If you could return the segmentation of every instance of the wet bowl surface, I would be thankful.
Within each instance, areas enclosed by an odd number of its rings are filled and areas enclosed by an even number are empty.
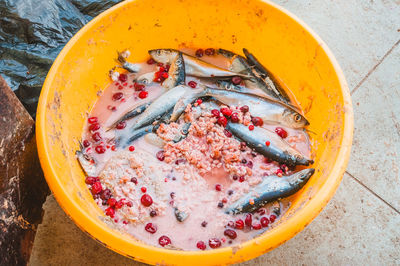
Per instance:
[[[235,263],[253,258],[271,250],[289,239],[299,232],[317,216],[334,194],[341,180],[349,158],[353,131],[353,115],[350,94],[343,74],[334,57],[324,42],[307,26],[293,15],[276,5],[266,1],[250,0],[205,0],[191,1],[187,0],[153,1],[137,0],[123,2],[108,10],[90,22],[71,39],[57,58],[48,74],[40,96],[37,117],[37,140],[40,160],[48,183],[59,204],[80,228],[111,249],[136,260],[152,264],[198,265]],[[108,72],[115,64],[116,51],[129,49],[132,53],[129,61],[141,61],[148,58],[147,49],[164,48],[199,47],[220,47],[240,53],[243,47],[247,48],[291,89],[311,124],[312,150],[316,172],[304,188],[292,197],[292,206],[275,227],[256,238],[236,246],[207,251],[176,251],[150,246],[140,242],[108,225],[103,221],[104,215],[94,202],[84,182],[84,175],[74,155],[88,113],[96,101],[98,92],[106,88],[110,83]]]

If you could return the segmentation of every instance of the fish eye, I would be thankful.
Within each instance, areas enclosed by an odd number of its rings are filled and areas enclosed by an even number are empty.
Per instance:
[[[299,114],[295,114],[294,118],[295,122],[300,122],[301,120],[301,116]]]

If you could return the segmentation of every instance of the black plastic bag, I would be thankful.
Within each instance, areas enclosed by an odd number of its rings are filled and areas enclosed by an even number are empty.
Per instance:
[[[51,64],[63,47],[74,34],[83,26],[95,16],[112,6],[121,1],[119,0],[81,0],[0,0],[0,73],[15,92],[18,97],[27,109],[31,116],[35,117],[36,108],[41,88]]]

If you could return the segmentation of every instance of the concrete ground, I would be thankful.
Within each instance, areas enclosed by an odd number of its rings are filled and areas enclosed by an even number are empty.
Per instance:
[[[241,265],[370,265],[400,265],[400,23],[400,0],[273,0],[301,18],[317,32],[333,51],[345,73],[352,94],[355,116],[355,129],[353,150],[350,162],[342,183],[334,197],[318,217],[300,233],[280,247],[264,255]],[[45,207],[44,223],[39,226],[30,263],[32,265],[101,265],[106,263],[110,265],[140,265],[100,245],[84,233],[65,215],[52,196],[48,197]]]

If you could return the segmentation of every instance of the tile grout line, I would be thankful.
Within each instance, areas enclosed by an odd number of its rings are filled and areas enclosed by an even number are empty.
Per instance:
[[[398,210],[385,200],[372,190],[364,184],[358,179],[350,173],[347,171],[344,172],[349,175],[352,178],[358,183],[366,189],[376,197],[379,199],[392,209],[397,213],[400,215],[400,211]]]
[[[385,54],[378,62],[364,77],[355,87],[350,93],[351,95],[365,82],[368,78],[378,67],[386,58],[387,56],[391,54],[391,53],[396,47],[396,46],[400,44],[400,40],[398,40]]]

